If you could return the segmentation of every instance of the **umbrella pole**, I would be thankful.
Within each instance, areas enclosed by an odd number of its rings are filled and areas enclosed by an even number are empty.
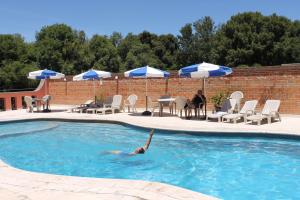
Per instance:
[[[148,81],[146,77],[146,111],[148,111],[148,94],[147,96],[148,88]]]
[[[95,81],[93,79],[93,83],[94,95],[95,105],[96,103],[96,98],[95,85]]]
[[[45,81],[46,85],[46,94],[47,96],[49,92],[48,89],[48,80],[46,77]],[[48,106],[48,100],[46,106],[46,111],[48,112],[49,111]],[[44,105],[43,106],[44,108]]]
[[[203,95],[205,96],[205,78],[203,78],[202,91],[203,91]],[[207,115],[207,101],[204,102],[204,106],[205,106],[205,120]],[[200,111],[199,111],[200,112]],[[200,113],[199,114],[200,114]]]

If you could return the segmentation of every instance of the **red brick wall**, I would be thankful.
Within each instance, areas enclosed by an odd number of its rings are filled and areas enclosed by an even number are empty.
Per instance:
[[[34,96],[38,98],[42,98],[47,93],[47,89],[49,88],[50,83],[46,80],[45,82],[40,82],[40,85],[35,89],[37,90],[31,91],[12,92],[1,92],[0,95],[0,99],[4,99],[4,110],[10,110],[14,109],[12,107],[11,98],[15,98],[16,108],[17,109],[22,109],[22,98],[25,96]]]
[[[206,90],[205,93],[208,99],[217,93],[222,91],[230,93],[234,91],[239,90],[243,92],[245,97],[244,100],[248,100],[255,99],[259,100],[258,110],[262,107],[266,99],[281,99],[281,113],[300,114],[300,66],[273,66],[271,67],[245,68],[239,68],[235,69],[232,75],[224,77],[212,78],[207,79],[205,85]],[[202,80],[186,78],[177,78],[175,73],[168,79],[148,79],[148,95],[154,99],[162,95],[167,93],[173,96],[183,96],[191,98],[197,90],[202,88]],[[51,81],[49,87],[50,93],[53,97],[53,103],[64,104],[78,104],[93,98],[93,81],[87,81],[74,82],[70,81]],[[111,96],[118,93],[126,97],[130,94],[135,93],[139,96],[138,106],[142,108],[145,104],[145,79],[131,79],[125,78],[118,74],[119,80],[112,79],[108,80],[103,80],[101,86],[99,81],[95,81],[96,94],[103,97],[107,96]],[[208,103],[208,110],[212,107],[212,103]]]

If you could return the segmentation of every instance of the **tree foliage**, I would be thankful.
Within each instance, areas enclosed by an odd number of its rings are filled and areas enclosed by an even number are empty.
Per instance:
[[[291,20],[285,17],[276,15],[265,16],[257,12],[245,12],[231,17],[226,23],[216,26],[211,17],[205,17],[183,26],[180,30],[180,34],[176,36],[169,34],[158,35],[147,31],[137,34],[130,33],[125,36],[117,32],[113,32],[110,36],[102,35],[94,35],[88,39],[84,31],[76,30],[65,24],[56,24],[43,27],[36,35],[36,41],[29,43],[24,41],[21,35],[14,35],[4,34],[0,35],[0,89],[29,87],[34,82],[29,82],[25,77],[29,71],[47,68],[71,75],[77,74],[92,68],[115,72],[120,72],[142,66],[148,65],[167,70],[176,70],[181,67],[204,61],[234,67],[241,66],[278,65],[284,63],[291,63],[300,62],[300,22]]]

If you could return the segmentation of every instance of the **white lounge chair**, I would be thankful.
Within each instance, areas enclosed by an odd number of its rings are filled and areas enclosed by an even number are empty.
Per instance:
[[[241,101],[244,97],[244,94],[240,91],[236,91],[232,93],[229,98],[231,99],[235,99],[237,102],[237,107],[236,105],[237,111],[238,112],[240,111],[240,107]]]
[[[176,110],[180,111],[177,113],[181,116],[179,117],[182,117],[182,112],[184,109],[185,113],[185,118],[187,113],[186,112],[185,104],[186,106],[187,99],[183,97],[178,96],[178,97],[175,98],[175,100]]]
[[[218,119],[218,122],[221,122],[222,117],[228,114],[232,114],[236,106],[237,102],[237,100],[235,99],[226,99],[223,104],[220,111],[215,112],[207,115],[206,120],[211,119]]]
[[[236,123],[238,119],[242,119],[243,118],[245,122],[247,116],[252,115],[255,111],[256,106],[258,101],[256,100],[252,100],[250,101],[246,101],[242,108],[239,112],[239,113],[234,114],[230,114],[224,115],[222,118],[224,122],[225,118],[227,121],[233,120],[234,123]]]
[[[281,120],[281,118],[278,111],[280,106],[280,100],[268,100],[266,101],[261,113],[257,113],[253,115],[246,117],[246,124],[247,122],[248,121],[257,122],[258,125],[260,125],[262,120],[267,119],[268,124],[270,124],[272,120],[272,118],[278,118],[280,122]]]
[[[138,99],[137,95],[133,94],[131,94],[131,96],[130,94],[126,100],[124,100],[123,110],[125,113],[125,109],[126,107],[128,108],[128,112],[130,112],[131,109],[133,113],[134,112],[137,112],[136,105],[136,103]]]
[[[94,101],[95,100],[88,100],[82,104],[79,105],[75,107],[71,108],[71,112],[77,112],[81,113],[85,110],[89,108],[87,107],[92,104]]]
[[[24,100],[26,104],[27,112],[33,112],[33,108],[34,108],[33,104],[33,100],[32,97],[28,96],[24,96]]]
[[[111,104],[104,104],[104,106],[105,107],[96,109],[96,113],[105,114],[106,114],[107,111],[111,111],[113,115],[116,111],[117,110],[122,110],[122,97],[123,99],[122,95],[114,95],[113,98],[113,100]]]

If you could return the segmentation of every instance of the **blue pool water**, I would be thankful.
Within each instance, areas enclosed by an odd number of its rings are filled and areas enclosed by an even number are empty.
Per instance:
[[[171,184],[218,197],[224,199],[260,199],[300,199],[300,140],[250,138],[226,137],[210,137],[191,135],[180,133],[171,133],[156,131],[149,149],[145,155],[130,156],[107,154],[106,151],[119,150],[126,152],[131,152],[137,147],[144,144],[148,136],[148,130],[113,124],[97,123],[85,123],[45,121],[0,124],[0,159],[15,167],[31,171],[76,176],[110,178],[136,179],[161,182]]]

